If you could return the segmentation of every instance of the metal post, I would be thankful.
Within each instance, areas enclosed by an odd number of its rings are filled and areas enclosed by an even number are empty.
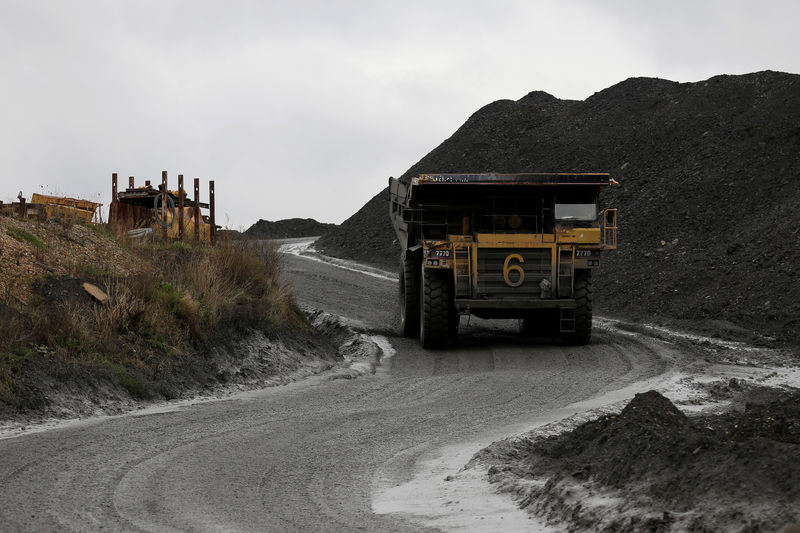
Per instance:
[[[214,181],[210,179],[209,184],[209,200],[210,222],[210,242],[212,246],[215,245],[216,239],[215,209],[214,188]]]
[[[109,224],[115,221],[116,217],[117,200],[118,190],[118,173],[112,173],[112,197],[111,202],[109,206]],[[100,217],[102,221],[102,209]]]
[[[178,236],[179,240],[183,240],[184,222],[184,184],[183,175],[179,173],[178,178]]]
[[[161,211],[163,234],[163,236],[166,240],[167,236],[167,229],[168,231],[167,220],[168,207],[167,202],[167,171],[162,171],[161,199],[162,203]]]
[[[199,178],[194,178],[194,202],[195,202],[193,215],[194,221],[194,227],[195,239],[198,240],[200,239],[200,209],[199,202],[200,204],[199,189]]]

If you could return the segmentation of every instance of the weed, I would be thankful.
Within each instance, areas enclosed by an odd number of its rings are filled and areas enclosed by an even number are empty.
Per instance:
[[[202,242],[194,241],[179,241],[176,240],[163,243],[163,248],[187,253],[197,252],[201,252],[208,249],[207,245]]]
[[[166,356],[170,356],[174,354],[174,349],[168,344],[166,340],[158,334],[154,334],[146,338],[146,341],[149,346],[157,350],[162,353]]]
[[[27,357],[31,357],[34,352],[27,347],[25,349],[18,352],[7,350],[0,351],[0,400],[10,404],[15,404],[17,399],[17,373],[19,370],[19,364]]]
[[[113,238],[112,234],[109,231],[106,224],[88,224],[88,227],[104,237],[111,239]]]
[[[16,403],[17,397],[15,393],[14,381],[10,369],[0,364],[0,401],[7,403],[12,405]]]
[[[96,266],[90,263],[81,265],[78,269],[81,277],[95,280],[103,278],[110,277],[111,275],[108,271],[102,268]]]
[[[162,299],[170,312],[175,316],[180,317],[180,312],[181,302],[183,295],[179,289],[173,284],[163,280],[159,285]]]
[[[25,355],[9,351],[0,352],[0,367],[12,368],[25,357]]]
[[[44,243],[31,233],[21,228],[9,227],[5,229],[7,234],[21,242],[28,242],[38,249],[44,251],[47,247]]]
[[[114,373],[119,380],[121,385],[127,390],[132,397],[142,399],[146,396],[143,382],[130,374],[130,373],[124,366],[106,360],[102,362],[106,367]]]

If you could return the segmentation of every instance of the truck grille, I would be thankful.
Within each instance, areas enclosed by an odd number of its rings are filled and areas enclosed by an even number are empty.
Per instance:
[[[494,249],[484,248],[478,250],[478,263],[477,298],[510,297],[532,297],[539,298],[541,292],[540,283],[543,278],[551,279],[551,250],[547,248]],[[514,287],[507,284],[504,276],[503,269],[506,258],[512,254],[517,254],[522,257],[523,261],[511,260],[509,266],[518,265],[524,270],[524,279],[519,286]],[[510,282],[515,285],[519,280],[518,270],[514,269],[509,271],[508,276]]]

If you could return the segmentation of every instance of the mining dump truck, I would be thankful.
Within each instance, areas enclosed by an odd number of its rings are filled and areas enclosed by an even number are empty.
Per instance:
[[[545,336],[560,335],[569,344],[588,344],[591,339],[592,317],[592,271],[600,266],[600,255],[603,250],[615,249],[617,236],[617,209],[598,210],[598,196],[606,186],[617,184],[608,173],[530,173],[526,174],[422,174],[406,182],[389,178],[390,217],[402,250],[399,271],[400,326],[402,335],[420,338],[423,348],[442,348],[457,334],[461,315],[474,315],[481,318],[520,319],[524,331]]]

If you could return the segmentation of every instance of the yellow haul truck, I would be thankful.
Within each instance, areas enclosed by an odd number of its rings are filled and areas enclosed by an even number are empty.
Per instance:
[[[592,315],[592,270],[599,266],[601,250],[616,249],[616,209],[598,210],[598,196],[605,187],[617,183],[605,173],[523,174],[422,174],[406,183],[390,177],[390,216],[402,250],[399,273],[400,317],[401,334],[411,337],[419,336],[423,348],[442,348],[457,334],[461,314],[470,314],[483,318],[522,318],[523,330],[551,335],[558,332],[570,344],[588,344],[591,339]]]

